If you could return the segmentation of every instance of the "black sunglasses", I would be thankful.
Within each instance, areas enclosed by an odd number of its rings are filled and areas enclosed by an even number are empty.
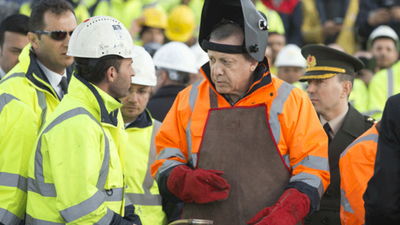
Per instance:
[[[48,35],[54,40],[60,41],[64,40],[67,36],[67,34],[72,35],[73,31],[69,31],[71,32],[56,30],[58,31],[49,31],[39,30],[35,30],[34,33],[40,34],[44,34]]]

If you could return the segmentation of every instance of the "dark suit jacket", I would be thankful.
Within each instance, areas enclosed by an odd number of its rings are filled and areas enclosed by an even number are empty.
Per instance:
[[[339,163],[340,155],[346,148],[349,145],[357,138],[367,130],[374,124],[374,120],[370,117],[364,116],[357,111],[354,107],[349,104],[349,109],[342,125],[331,142],[328,148],[328,153],[331,179],[331,183],[326,190],[321,201],[319,211],[314,212],[313,214],[305,219],[305,224],[334,224],[340,225],[340,200],[341,196],[340,191],[340,184]]]

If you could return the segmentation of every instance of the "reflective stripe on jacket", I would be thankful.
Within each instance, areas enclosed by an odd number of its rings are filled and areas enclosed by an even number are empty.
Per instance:
[[[166,215],[162,208],[162,197],[160,196],[157,183],[151,175],[150,167],[155,161],[157,152],[156,151],[154,140],[161,123],[153,119],[148,111],[146,110],[131,124],[126,129],[129,138],[126,156],[126,178],[128,187],[126,191],[126,197],[135,207],[135,212],[140,218],[143,225],[162,225],[167,223]]]
[[[36,131],[37,127],[35,115],[31,109],[12,95],[5,93],[0,93],[0,224],[17,225],[24,217],[26,206],[27,178],[28,174],[28,163],[30,158],[32,147],[35,141],[37,132]]]
[[[255,80],[245,96],[238,101],[234,106],[250,106],[265,103],[268,108],[268,116],[273,136],[287,167],[291,169],[292,175],[288,188],[293,187],[307,194],[311,200],[311,212],[316,209],[322,195],[329,184],[330,177],[327,156],[327,138],[320,123],[313,107],[305,92],[279,79],[270,77],[267,58],[259,66],[255,75]],[[202,81],[195,83],[178,94],[174,104],[164,120],[159,132],[156,137],[156,145],[158,154],[156,162],[152,166],[152,174],[159,184],[160,194],[168,195],[168,190],[161,184],[166,181],[170,171],[178,165],[187,164],[196,168],[198,153],[210,105],[209,91],[216,92],[210,80],[209,63],[202,67],[203,75],[207,78]],[[218,108],[231,107],[227,100],[217,92]]]
[[[127,135],[124,130],[122,118],[118,108],[122,105],[109,95],[81,78],[73,76],[69,88],[69,93],[49,118],[38,137],[29,165],[27,216],[26,220],[27,224],[62,224],[67,223],[98,224],[110,224],[114,214],[124,215],[125,180],[123,176]]]
[[[365,215],[363,195],[367,187],[367,184],[374,172],[375,159],[379,134],[376,124],[368,130],[347,147],[340,157],[339,165],[341,177],[341,204],[340,215],[342,224],[349,225],[363,225],[365,220]]]
[[[369,115],[373,117],[374,119],[379,120],[381,119],[383,110],[385,106],[387,99],[392,96],[396,94],[400,93],[400,61],[395,62],[390,68],[381,70],[374,75],[371,80],[368,87],[369,93]]]
[[[30,44],[28,44],[22,51],[19,57],[19,62],[0,82],[0,90],[11,94],[23,102],[34,111],[38,119],[38,125],[42,126],[46,120],[58,105],[60,101],[59,97],[49,83],[45,74],[43,74],[36,61],[37,58],[31,49]],[[71,77],[71,72],[67,69],[67,76]]]

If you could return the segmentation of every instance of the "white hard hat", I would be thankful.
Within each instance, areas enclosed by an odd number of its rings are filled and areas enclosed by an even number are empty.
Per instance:
[[[169,42],[158,49],[155,53],[153,59],[154,64],[156,67],[190,73],[198,73],[198,69],[196,65],[196,60],[194,55],[190,49],[186,44],[179,42]]]
[[[306,60],[304,58],[301,53],[301,49],[297,46],[293,44],[289,44],[282,48],[282,49],[278,54],[275,61],[275,66],[277,67],[286,66],[299,67],[306,68],[307,64]]]
[[[69,42],[69,45],[67,55],[76,57],[89,58],[98,58],[109,55],[117,55],[126,58],[131,58],[137,55],[133,52],[133,41],[128,31],[122,23],[116,19],[108,16],[96,16],[88,19],[81,23],[74,31]]]
[[[400,48],[399,42],[399,38],[395,31],[390,27],[386,25],[382,25],[373,30],[368,39],[367,46],[368,50],[372,48],[372,44],[375,39],[383,37],[392,38],[395,43],[397,51],[399,51],[399,46]]]
[[[157,82],[156,73],[155,74],[155,69],[152,58],[150,55],[143,47],[139,46],[134,46],[134,50],[137,55],[139,56],[133,57],[133,60],[132,67],[135,73],[135,76],[131,78],[131,82],[132,84],[136,84],[150,86],[155,86]]]
[[[208,55],[201,47],[198,43],[197,43],[190,47],[190,48],[195,56],[196,60],[196,64],[198,69],[202,66],[209,61],[209,59]]]

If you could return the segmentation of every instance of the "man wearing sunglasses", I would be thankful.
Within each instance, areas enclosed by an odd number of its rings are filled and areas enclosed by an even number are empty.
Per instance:
[[[0,120],[5,122],[0,124],[0,129],[4,127],[14,127],[19,130],[20,135],[6,136],[2,141],[11,143],[16,142],[25,142],[27,138],[23,134],[32,132],[36,134],[67,92],[67,81],[71,76],[73,70],[66,70],[74,61],[74,57],[66,55],[70,38],[70,34],[77,26],[76,20],[73,9],[69,3],[64,0],[43,0],[32,9],[32,13],[29,22],[29,29],[28,38],[30,43],[22,51],[19,57],[19,62],[0,82],[0,91],[8,94],[18,99],[34,112],[34,119],[19,118],[30,123],[25,126],[17,126],[7,118],[2,117],[7,114],[2,114]],[[8,162],[0,164],[0,199],[7,199],[7,206],[4,210],[0,207],[0,225],[3,219],[9,219],[4,224],[17,224],[22,218],[25,212],[26,200],[28,168],[28,161],[30,157],[33,146],[32,145],[19,148],[14,148],[2,149],[3,152],[0,157],[0,162]],[[15,191],[1,191],[2,187],[13,187]],[[19,108],[11,108],[10,111],[16,112]],[[13,195],[18,192],[18,198]],[[5,146],[13,146],[6,143]]]

